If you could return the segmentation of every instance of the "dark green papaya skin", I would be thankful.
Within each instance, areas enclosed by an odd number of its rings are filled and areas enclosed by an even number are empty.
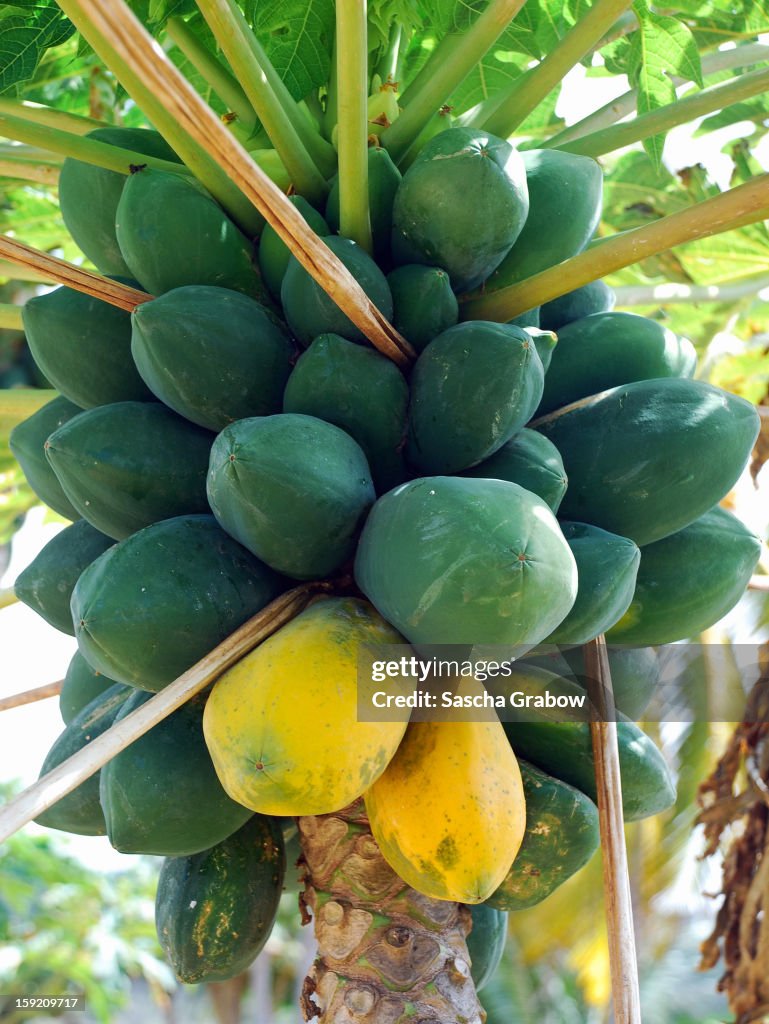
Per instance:
[[[616,300],[615,293],[605,282],[599,279],[554,299],[540,307],[539,315],[541,328],[557,332],[567,324],[593,314],[613,311]]]
[[[374,257],[380,267],[388,266],[390,262],[390,253],[393,205],[398,187],[402,179],[401,173],[395,165],[386,149],[379,147],[371,147],[367,150],[369,207]],[[340,232],[339,193],[338,175],[334,177],[331,184],[324,215],[332,232]]]
[[[14,587],[17,598],[57,629],[74,637],[75,632],[71,617],[70,602],[72,591],[80,575],[93,560],[114,544],[113,539],[96,530],[83,519],[67,527],[47,543],[31,563],[16,579]]]
[[[152,399],[151,393],[139,375],[131,357],[131,318],[129,313],[84,293],[62,286],[51,292],[28,300],[23,308],[24,329],[30,349],[40,370],[61,394],[83,409],[119,401]]]
[[[9,445],[12,453],[21,467],[30,486],[35,493],[45,504],[65,518],[74,521],[82,517],[66,494],[46,456],[46,445],[51,434],[83,411],[77,405],[60,396],[48,403],[13,429],[10,434]]]
[[[608,644],[607,649],[614,698],[617,709],[633,721],[639,720],[651,701],[660,676],[659,656],[652,647],[634,647],[612,646]],[[575,680],[584,684],[585,675],[584,660],[581,648],[563,651],[563,656],[572,672]]]
[[[180,286],[197,284],[225,287],[259,298],[264,290],[254,264],[252,246],[203,187],[187,176],[146,168],[128,178],[123,190],[116,214],[116,233],[122,254],[132,276],[151,294],[157,296]]]
[[[600,839],[598,810],[594,802],[578,789],[519,759],[526,803],[526,828],[520,849],[507,876],[485,904],[499,910],[511,911],[525,909],[541,902],[589,861],[599,846]]]
[[[130,276],[130,271],[120,251],[115,232],[115,218],[118,205],[129,170],[127,166],[125,175],[67,157],[63,164],[58,182],[60,209],[67,229],[80,249],[102,273],[107,275]],[[88,134],[88,138],[176,163],[182,162],[158,133],[150,130],[119,127],[97,128]]]
[[[334,333],[355,342],[366,343],[365,336],[339,308],[293,255],[284,276],[281,291],[281,301],[285,318],[291,331],[302,346],[307,347],[314,338],[323,333]],[[390,321],[393,311],[392,298],[386,278],[372,258],[352,240],[336,236],[329,236],[323,241],[347,268],[382,314]]]
[[[158,691],[180,675],[279,594],[285,583],[218,527],[211,515],[182,516],[156,523],[108,550],[87,568],[76,584],[72,599],[72,615],[81,652],[94,668],[116,679],[145,690]]]
[[[383,493],[405,480],[406,474],[401,448],[405,433],[408,402],[408,386],[403,375],[393,362],[379,353],[332,334],[318,336],[298,359],[285,388],[282,411],[313,416],[342,428],[359,444],[366,456],[377,493]]]
[[[557,512],[567,488],[567,478],[559,452],[549,440],[535,431],[524,428],[500,448],[488,459],[462,472],[463,476],[500,479],[515,483],[537,495],[548,504],[553,512]]]
[[[259,239],[258,258],[259,268],[265,285],[274,299],[279,299],[283,279],[291,257],[291,252],[272,226],[266,224]],[[317,236],[324,237],[331,233],[324,217],[302,197],[297,194],[288,198],[301,214],[308,225]]]
[[[458,323],[458,303],[446,272],[440,268],[408,263],[390,272],[387,277],[393,300],[393,324],[417,352],[421,352],[432,339]]]
[[[536,420],[532,425],[557,445],[570,483],[559,512],[567,519],[593,524],[644,546],[682,529],[714,506],[733,486],[747,461],[758,432],[760,418],[748,401],[698,380],[667,378],[624,384]]]
[[[205,484],[209,454],[214,435],[178,416],[163,405],[153,402],[122,402],[100,407],[81,413],[53,433],[49,439],[46,454],[67,496],[83,518],[109,537],[120,540],[154,522],[174,516],[208,511]]]
[[[696,353],[690,341],[677,336],[659,322],[628,312],[595,313],[565,326],[558,332],[558,344],[553,354],[546,378],[543,396],[538,411],[541,415],[582,398],[616,386],[642,380],[667,377],[692,377],[696,366]]]
[[[43,762],[40,774],[41,778],[82,749],[91,741],[111,727],[130,693],[130,687],[114,684],[86,705],[70,722],[57,739]],[[36,823],[42,826],[81,835],[106,835],[106,826],[99,796],[100,770],[87,779],[36,818]]]
[[[221,787],[203,737],[202,716],[207,694],[194,697],[116,755],[101,770],[99,794],[110,844],[120,852],[167,856],[185,856],[201,852],[219,843],[245,824],[254,812],[232,800]],[[126,701],[117,717],[117,723],[145,704],[152,694],[135,691]]]
[[[68,725],[83,708],[111,687],[117,685],[114,681],[93,669],[79,651],[76,651],[68,666],[59,697],[59,709],[63,722]]]
[[[488,902],[471,906],[472,927],[466,941],[471,962],[471,976],[477,992],[481,990],[489,981],[499,966],[507,940],[508,915],[503,911],[494,908]]]
[[[520,327],[473,320],[451,328],[433,340],[419,357],[412,373],[406,458],[422,474],[447,474],[459,472],[488,458],[525,425],[540,399],[544,376],[541,361],[531,337]]]
[[[133,330],[130,348],[138,371],[155,396],[180,415],[202,427],[217,432],[235,420],[250,416],[267,415],[280,411],[283,391],[290,372],[294,348],[285,331],[258,302],[239,292],[207,285],[194,285],[175,289],[136,308],[131,316]]]
[[[609,643],[644,645],[664,644],[696,636],[725,616],[742,596],[759,559],[761,547],[760,540],[726,509],[716,507],[680,531],[642,548],[637,582],[631,604],[625,614],[607,634]]]
[[[158,938],[178,980],[187,984],[200,984],[227,980],[244,971],[258,955],[270,934],[277,914],[285,869],[285,853],[282,833],[276,820],[255,814],[243,827],[215,846],[192,856],[167,858],[161,867],[155,905],[155,916]]]

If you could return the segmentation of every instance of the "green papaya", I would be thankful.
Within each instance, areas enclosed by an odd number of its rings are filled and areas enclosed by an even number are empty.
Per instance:
[[[65,528],[46,544],[31,563],[17,578],[14,585],[14,591],[19,600],[31,608],[56,629],[73,636],[75,632],[70,611],[70,602],[72,591],[80,575],[93,560],[113,545],[114,541],[97,530],[83,519]]]
[[[65,518],[73,521],[82,518],[66,494],[46,456],[47,441],[51,434],[83,411],[73,403],[62,397],[58,397],[45,405],[13,429],[10,434],[9,443],[10,449],[23,471],[28,483],[34,492],[46,505]]]
[[[107,275],[130,276],[130,271],[121,253],[115,233],[115,221],[118,204],[131,166],[126,167],[126,175],[67,157],[62,165],[58,185],[60,210],[66,227],[77,245],[101,272]],[[180,164],[179,158],[158,133],[150,130],[120,127],[96,128],[86,136],[91,139]]]
[[[506,480],[517,484],[536,495],[546,502],[553,512],[557,512],[567,488],[567,480],[561,457],[557,449],[547,438],[535,431],[524,428],[487,459],[462,472],[462,476]]]
[[[118,852],[168,856],[186,856],[206,850],[225,839],[245,824],[254,812],[230,799],[220,784],[203,737],[202,718],[207,695],[196,695],[112,758],[101,770],[99,796],[110,843]],[[129,696],[116,719],[118,723],[151,699],[151,693],[135,692]]]
[[[740,476],[758,433],[759,419],[754,407],[743,399],[698,380],[663,378],[624,385],[585,399],[534,422],[538,430],[557,445],[570,483],[559,513],[570,519],[588,523],[629,538],[641,547],[682,529],[705,513],[726,494]]]
[[[551,776],[523,760],[519,760],[526,804],[526,828],[521,846],[510,870],[498,889],[486,900],[485,905],[501,910],[510,911],[525,909],[541,902],[589,861],[599,846],[600,834],[597,807],[589,797],[569,784]]]
[[[224,981],[246,970],[262,949],[274,925],[280,899],[285,868],[283,836],[276,819],[255,815],[237,831],[211,848],[190,856],[166,858],[161,866],[155,902],[155,919],[158,938],[178,980],[188,985]]]
[[[590,525],[561,520],[560,527],[574,555],[578,571],[578,590],[574,605],[566,617],[546,639],[545,643],[564,644],[584,644],[605,632],[624,615],[632,601],[641,554],[637,546],[633,541]]]
[[[530,209],[524,163],[517,151],[507,142],[488,133],[461,127],[452,127],[431,138],[406,172],[396,194],[393,210],[392,253],[395,264],[421,263],[446,269],[455,292],[463,292],[479,286],[503,261],[520,235]]]
[[[458,304],[447,273],[440,268],[408,263],[390,272],[387,277],[393,300],[393,324],[417,352],[421,352],[432,339],[458,323]]]
[[[177,416],[162,404],[151,402],[123,402],[91,409],[70,420],[52,434],[48,442],[46,453],[64,491],[81,516],[97,529],[118,541],[158,520],[184,514],[209,511],[204,488],[213,434]]]
[[[548,506],[539,497],[508,481],[454,477],[431,477],[411,481],[381,496],[370,513],[359,542],[355,563],[355,577],[359,587],[388,622],[414,644],[537,644],[567,615],[576,597],[577,579],[574,558]]]
[[[86,569],[75,586],[72,599],[72,613],[80,651],[94,668],[115,679],[154,692],[174,680],[276,596],[282,590],[282,581],[217,526],[210,514],[175,517],[152,525],[105,552]]]
[[[694,637],[721,619],[740,599],[757,564],[761,549],[760,540],[736,517],[724,509],[715,507],[681,530],[642,548],[637,582],[631,603],[625,614],[607,634],[609,643],[644,645],[659,645]]]
[[[690,341],[677,335],[657,321],[627,312],[596,313],[565,326],[558,332],[558,345],[554,351],[544,384],[544,391],[538,411],[540,415],[585,397],[616,386],[642,380],[667,377],[692,377],[696,366],[696,353]]]
[[[519,661],[512,676],[504,681],[504,694],[509,697],[515,694],[521,706],[511,705],[506,710],[508,721],[503,722],[506,735],[517,755],[596,800],[595,770],[585,691],[577,683]],[[657,814],[671,806],[675,799],[675,788],[663,756],[648,736],[636,724],[619,715],[617,731],[624,817],[627,822]],[[531,702],[545,700],[547,694],[556,699],[561,696],[574,702],[575,709],[580,709],[579,700],[586,700],[581,709],[570,712],[561,708],[547,709]],[[501,682],[495,679],[491,688],[496,692],[502,692]]]
[[[261,283],[252,260],[252,246],[206,190],[197,181],[187,176],[146,168],[128,177],[116,213],[116,233],[121,252],[132,276],[151,294],[158,295],[184,285],[211,285],[225,287],[259,298]]]
[[[69,724],[84,707],[111,687],[117,685],[114,680],[110,679],[93,669],[79,651],[76,651],[69,663],[59,697],[59,710],[64,724]]]
[[[261,233],[258,250],[258,262],[263,281],[272,297],[276,300],[280,298],[282,282],[292,254],[289,249],[272,226],[267,224]],[[323,237],[331,233],[324,218],[300,195],[289,196],[289,200],[295,206],[313,232],[317,235]]]
[[[495,909],[487,903],[471,905],[472,928],[467,938],[467,946],[471,962],[471,975],[476,991],[480,991],[492,977],[499,965],[505,948],[507,938],[508,916],[506,912]]]
[[[508,323],[525,328],[533,327],[538,329],[541,327],[540,318],[540,307],[536,307],[527,311],[511,319]]]
[[[210,506],[220,524],[231,535],[275,570],[297,579],[311,579],[325,576],[335,571],[354,554],[357,532],[375,496],[368,464],[360,446],[340,428],[310,415],[286,414],[242,420],[226,428],[218,436],[212,448],[208,487]]]
[[[612,311],[616,302],[615,292],[600,279],[582,286],[542,305],[539,311],[540,326],[547,330],[558,332],[567,324],[593,314]]]
[[[285,318],[294,336],[305,347],[319,334],[334,333],[355,342],[365,342],[365,337],[293,255],[284,276],[281,291],[281,301]],[[338,236],[329,236],[323,241],[350,272],[385,318],[390,320],[392,316],[392,298],[386,277],[366,251],[352,240]]]
[[[359,444],[366,457],[377,492],[387,491],[404,480],[406,475],[401,448],[405,433],[409,390],[404,376],[391,360],[369,348],[365,348],[333,334],[318,336],[299,358],[288,380],[283,400],[283,412],[313,416],[342,428]]]
[[[402,176],[385,148],[373,146],[367,150],[368,166],[368,187],[370,223],[373,242],[373,257],[381,267],[390,264],[390,253],[393,204]],[[340,212],[339,181],[337,174],[332,181],[325,210],[325,216],[331,230],[338,233],[340,229]]]
[[[41,778],[80,751],[90,742],[111,727],[130,693],[130,688],[114,684],[84,706],[70,722],[54,743],[43,762],[40,774]],[[81,835],[106,835],[106,826],[99,796],[100,772],[96,772],[49,808],[35,818],[36,823],[43,826]]]
[[[283,391],[290,372],[293,347],[285,331],[257,301],[241,293],[216,286],[192,285],[175,289],[136,308],[131,317],[133,332],[130,346],[138,371],[155,396],[180,415],[203,427],[217,432],[233,421],[250,416],[265,415],[280,411]]]
[[[607,653],[616,708],[631,720],[639,720],[651,701],[660,676],[659,656],[652,647],[641,647],[637,648],[607,645]],[[563,655],[577,682],[584,680],[585,672],[583,654],[581,648],[563,651]]]
[[[509,252],[486,282],[486,290],[496,290],[520,281],[581,252],[592,237],[599,223],[602,206],[603,175],[601,167],[594,159],[554,149],[524,151],[521,155],[525,169],[529,203],[528,215],[522,230]]]
[[[114,402],[133,400],[150,400],[152,395],[138,373],[131,356],[131,318],[130,313],[82,292],[64,286],[27,301],[23,309],[23,319],[26,338],[37,365],[54,387],[71,401],[83,409]]]
[[[541,397],[544,375],[540,358],[529,335],[522,328],[483,321],[469,321],[450,328],[432,341],[420,355],[412,372],[406,456],[409,463],[423,474],[450,474],[463,470],[488,458],[528,422]]]

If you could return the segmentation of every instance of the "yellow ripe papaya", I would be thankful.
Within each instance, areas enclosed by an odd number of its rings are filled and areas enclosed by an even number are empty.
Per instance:
[[[499,722],[437,721],[411,723],[397,752],[384,773],[365,794],[365,803],[373,834],[386,861],[402,879],[419,892],[432,898],[477,904],[489,897],[506,877],[518,851],[525,831],[525,802],[518,764]]]
[[[317,601],[217,679],[204,713],[204,735],[221,784],[233,799],[258,812],[271,815],[316,815],[337,811],[359,797],[384,770],[399,745],[407,722],[360,722],[357,717],[358,648],[361,643],[398,644],[406,642],[367,601],[351,598],[331,598]]]

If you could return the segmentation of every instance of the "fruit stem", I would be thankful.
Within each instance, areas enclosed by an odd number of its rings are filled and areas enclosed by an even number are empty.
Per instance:
[[[15,330],[23,330],[22,311],[22,307],[15,304],[8,304],[4,303],[0,305],[0,329]]]
[[[4,96],[0,98],[0,113],[20,117],[27,121],[63,130],[74,134],[83,135],[97,128],[110,127],[107,122],[62,111],[40,104],[27,101],[17,101]]]
[[[249,237],[257,236],[264,220],[215,160],[181,123],[173,107],[174,97],[165,91],[157,93],[147,84],[152,78],[150,69],[153,64],[168,61],[151,40],[142,55],[140,64],[130,64],[120,56],[129,41],[151,39],[143,26],[127,7],[119,25],[100,21],[101,29],[97,28],[93,16],[93,0],[61,0],[60,7],[118,79],[146,116],[196,177]]]
[[[35,162],[3,154],[0,157],[0,177],[35,183],[53,187],[57,186],[60,170],[59,165],[42,161]]]
[[[381,135],[382,144],[387,148],[393,160],[397,162],[405,153],[435,112],[444,104],[504,31],[523,6],[523,0],[492,0],[461,38],[461,45],[452,46],[449,54],[437,59],[441,45],[431,55],[423,72],[430,66],[430,72],[424,76],[421,87],[409,90],[408,102],[400,115]]]
[[[751,72],[680,98],[671,103],[639,115],[629,121],[594,132],[573,140],[559,143],[554,139],[540,144],[541,148],[555,148],[581,155],[596,157],[653,136],[685,123],[756,95],[769,88],[769,68]]]
[[[597,0],[587,13],[559,41],[537,66],[514,80],[508,88],[500,94],[493,110],[486,117],[482,124],[482,129],[504,138],[509,137],[528,116],[561,81],[568,72],[589,52],[606,31],[631,4],[631,0]]]
[[[402,34],[402,26],[395,21],[390,28],[387,47],[383,53],[375,71],[385,83],[389,78],[393,82],[397,81],[397,72]]]
[[[437,42],[433,39],[434,45],[419,71],[406,88],[399,96],[399,105],[405,109],[428,85],[437,68],[446,62],[454,59],[457,51],[463,43],[463,36],[458,33],[449,33]]]
[[[242,13],[233,0],[198,0],[198,7],[239,81],[285,167],[296,190],[312,203],[320,203],[328,191],[326,182],[302,141],[270,83],[257,57],[253,44],[253,35]]]
[[[497,291],[460,297],[460,315],[462,319],[482,319],[503,322],[585,284],[625,267],[684,243],[724,232],[762,220],[769,216],[769,174],[762,174],[743,184],[656,221],[600,240],[584,252],[517,283]]]
[[[170,17],[166,25],[168,36],[212,88],[223,102],[235,115],[249,137],[259,125],[256,114],[239,82],[215,55],[203,45],[197,35],[181,17]]]
[[[13,588],[0,588],[0,610],[18,603],[19,600]],[[5,700],[0,700],[0,711],[4,710]],[[12,700],[14,698],[7,698],[8,700]],[[21,703],[26,703],[26,701],[22,701]],[[12,707],[16,705],[8,705]]]
[[[0,699],[0,712],[46,699],[60,694],[64,680],[54,682]],[[0,609],[18,601],[12,589],[8,590],[0,590]]]
[[[637,91],[633,88],[550,138],[545,145],[558,148],[564,143],[607,128],[636,111]],[[769,46],[761,43],[749,43],[730,50],[720,50],[703,55],[701,63],[703,77],[722,71],[746,67],[769,59]],[[686,80],[674,76],[673,81],[676,86],[685,84]]]
[[[340,234],[353,240],[371,254],[373,250],[369,208],[368,163],[368,131],[367,108],[368,83],[367,6],[366,0],[336,0],[336,18],[338,114],[338,148],[340,223]]]
[[[5,445],[12,429],[47,403],[58,397],[58,393],[54,390],[30,388],[26,389],[0,389],[0,439]]]

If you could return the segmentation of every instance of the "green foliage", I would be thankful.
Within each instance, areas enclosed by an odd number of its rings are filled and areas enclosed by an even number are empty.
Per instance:
[[[12,4],[4,4],[0,13],[0,57],[2,64],[0,71],[0,93],[12,91],[32,78],[45,51],[66,41],[75,29],[53,0],[13,0]]]

